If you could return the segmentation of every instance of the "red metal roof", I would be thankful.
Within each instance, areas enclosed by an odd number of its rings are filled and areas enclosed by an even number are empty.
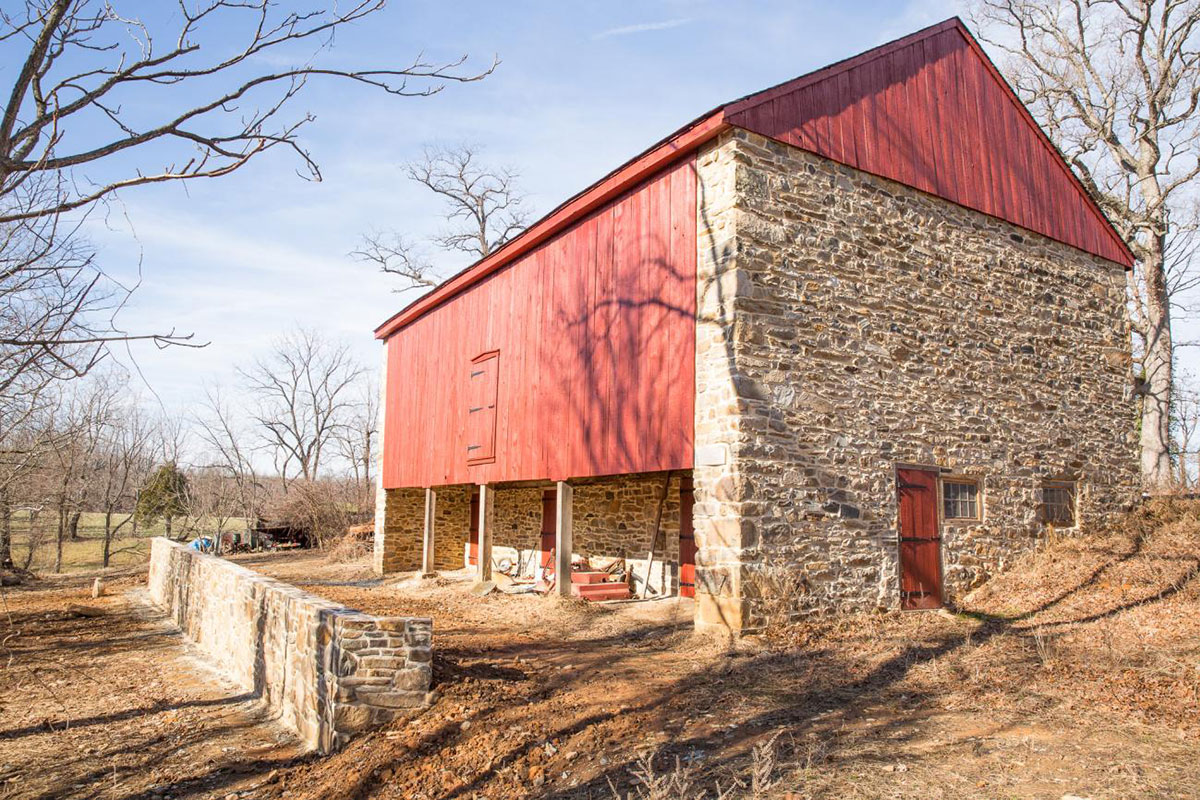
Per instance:
[[[742,127],[999,218],[1130,268],[1134,256],[963,23],[956,17],[835,64],[721,106],[691,122],[556,208],[520,235],[410,304],[376,329],[376,338],[386,337],[550,239],[591,212],[684,157],[732,127]]]

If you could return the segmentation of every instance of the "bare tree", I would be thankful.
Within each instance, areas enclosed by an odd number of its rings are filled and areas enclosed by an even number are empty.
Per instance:
[[[1173,439],[1174,448],[1172,453],[1176,469],[1176,483],[1182,490],[1197,486],[1200,482],[1200,390],[1197,386],[1193,376],[1183,373],[1176,376],[1175,395],[1172,406],[1174,434]]]
[[[11,86],[0,94],[0,361],[0,401],[23,397],[18,384],[82,375],[103,359],[111,342],[147,339],[161,346],[189,343],[173,331],[134,335],[119,329],[113,317],[132,291],[100,270],[89,247],[77,236],[81,215],[126,189],[152,184],[223,177],[277,147],[298,158],[304,176],[320,179],[319,167],[298,137],[313,115],[294,111],[296,100],[311,79],[331,79],[401,97],[428,96],[450,83],[480,80],[495,68],[466,69],[464,57],[435,64],[419,56],[404,64],[379,68],[338,65],[324,57],[338,32],[382,11],[386,0],[353,0],[345,5],[257,0],[180,0],[139,18],[137,3],[115,0],[23,0],[0,8],[0,61],[10,66]]]
[[[212,553],[219,555],[226,550],[226,538],[238,517],[244,517],[239,489],[235,481],[230,479],[223,468],[218,466],[206,466],[192,471],[187,485],[186,498],[187,516],[197,532],[211,533],[213,542]]]
[[[354,408],[354,387],[365,371],[354,359],[347,345],[328,343],[314,331],[299,329],[277,341],[268,357],[257,359],[251,367],[239,370],[247,390],[257,403],[254,418],[263,447],[271,453],[276,470],[287,488],[288,481],[298,476],[312,482],[319,474],[327,448],[342,433]]]
[[[51,437],[44,424],[44,418],[30,414],[24,415],[16,427],[5,430],[0,437],[0,570],[13,570],[15,566],[12,553],[13,540],[12,535],[13,517],[22,499],[32,495],[36,474],[42,465],[42,460],[46,454]]]
[[[99,448],[99,470],[96,478],[99,485],[97,495],[98,510],[104,514],[104,536],[102,554],[102,566],[108,568],[113,553],[112,544],[123,528],[135,519],[136,490],[145,482],[154,462],[155,427],[138,404],[130,402],[123,404],[107,429],[107,434]],[[114,520],[122,510],[126,512],[119,520]]]
[[[372,502],[374,487],[372,471],[376,455],[375,450],[378,440],[379,386],[372,378],[359,382],[359,395],[347,417],[346,423],[337,436],[339,453],[348,466],[349,474],[354,486],[359,510],[364,511],[373,508]]]
[[[485,257],[525,229],[529,216],[525,208],[525,196],[517,187],[518,174],[509,167],[491,167],[480,162],[477,147],[465,144],[449,148],[426,147],[421,159],[405,164],[407,176],[440,197],[444,205],[444,216],[451,226],[430,241],[440,250],[464,252],[476,259]],[[420,246],[396,233],[372,233],[364,236],[359,248],[350,255],[361,261],[378,265],[383,272],[399,277],[403,281],[397,291],[437,285],[438,281],[429,259]]]
[[[60,401],[54,412],[55,435],[48,462],[54,481],[54,505],[57,512],[57,528],[54,572],[62,572],[64,542],[76,538],[80,516],[95,493],[95,481],[99,472],[99,453],[117,414],[118,383],[111,375],[102,375],[83,383],[68,384],[63,388]]]
[[[977,20],[989,34],[986,40],[1008,56],[1005,70],[1018,91],[1136,255],[1137,267],[1129,276],[1130,307],[1142,380],[1141,443],[1143,480],[1150,491],[1166,488],[1172,479],[1170,431],[1174,348],[1171,324],[1172,307],[1198,280],[1189,271],[1196,227],[1195,182],[1200,173],[1200,120],[1196,113],[1200,100],[1200,3],[1196,0],[976,0]]]
[[[252,453],[247,443],[252,437],[242,427],[232,409],[216,388],[206,392],[203,410],[197,417],[197,434],[205,446],[210,467],[224,476],[233,491],[235,504],[244,522],[244,528],[247,534],[253,521],[261,516],[266,490],[255,469]]]

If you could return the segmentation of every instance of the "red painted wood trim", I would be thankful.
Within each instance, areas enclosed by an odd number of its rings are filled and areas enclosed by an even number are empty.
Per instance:
[[[509,243],[426,294],[387,320],[375,330],[376,339],[384,339],[437,306],[487,277],[544,242],[600,206],[623,193],[656,172],[692,152],[730,127],[726,121],[724,109],[717,109],[688,126],[566,202]]]

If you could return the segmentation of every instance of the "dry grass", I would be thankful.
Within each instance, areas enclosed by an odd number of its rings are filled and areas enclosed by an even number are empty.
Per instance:
[[[317,553],[239,556],[241,562],[371,613],[433,616],[438,701],[430,710],[357,740],[328,760],[265,767],[255,797],[300,800],[372,800],[566,798],[870,798],[1191,798],[1200,782],[1200,578],[1200,504],[1154,503],[1115,528],[1085,537],[1059,537],[966,599],[959,613],[847,613],[810,615],[732,644],[692,634],[690,601],[665,600],[598,607],[518,595],[471,596],[465,572],[430,580],[374,577],[366,560],[335,563]],[[39,763],[53,766],[59,752],[48,738]]]
[[[27,560],[32,534],[35,550],[30,565],[31,570],[38,573],[50,573],[55,561],[57,519],[53,513],[43,513],[32,531],[27,511],[15,514],[12,522],[13,556],[16,563],[23,566]],[[104,514],[96,512],[85,512],[81,516],[78,528],[79,539],[63,542],[63,573],[76,573],[101,569],[103,560]],[[121,527],[111,546],[110,567],[127,567],[143,564],[149,559],[151,537],[164,535],[166,528],[160,519],[153,524],[140,526],[136,537],[131,536],[132,526],[128,523]],[[176,519],[172,534],[177,536],[186,528],[195,532],[210,532],[215,529],[215,522],[202,518],[193,520]],[[240,530],[243,524],[240,518],[225,521],[225,530]],[[116,514],[111,522],[115,526],[127,519],[128,514]]]

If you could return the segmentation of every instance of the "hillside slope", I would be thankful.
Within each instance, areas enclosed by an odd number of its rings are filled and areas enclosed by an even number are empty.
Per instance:
[[[652,605],[584,609],[526,597],[471,598],[455,581],[349,586],[346,574],[303,563],[263,567],[337,599],[376,612],[416,611],[434,616],[440,701],[427,713],[355,742],[331,759],[281,775],[278,790],[307,798],[625,797],[717,797],[775,796],[792,798],[961,797],[1193,797],[1200,782],[1200,579],[1200,504],[1157,501],[1108,531],[1054,538],[975,593],[956,612],[858,613],[824,615],[725,645],[690,634],[687,609]]]
[[[980,616],[984,632],[997,632],[1015,640],[1037,657],[1008,661],[1006,648],[996,645],[1004,679],[1030,681],[1068,700],[1076,700],[1178,728],[1184,735],[1197,736],[1200,724],[1200,501],[1154,500],[1109,530],[1048,541],[1040,550],[967,597],[963,610]]]

